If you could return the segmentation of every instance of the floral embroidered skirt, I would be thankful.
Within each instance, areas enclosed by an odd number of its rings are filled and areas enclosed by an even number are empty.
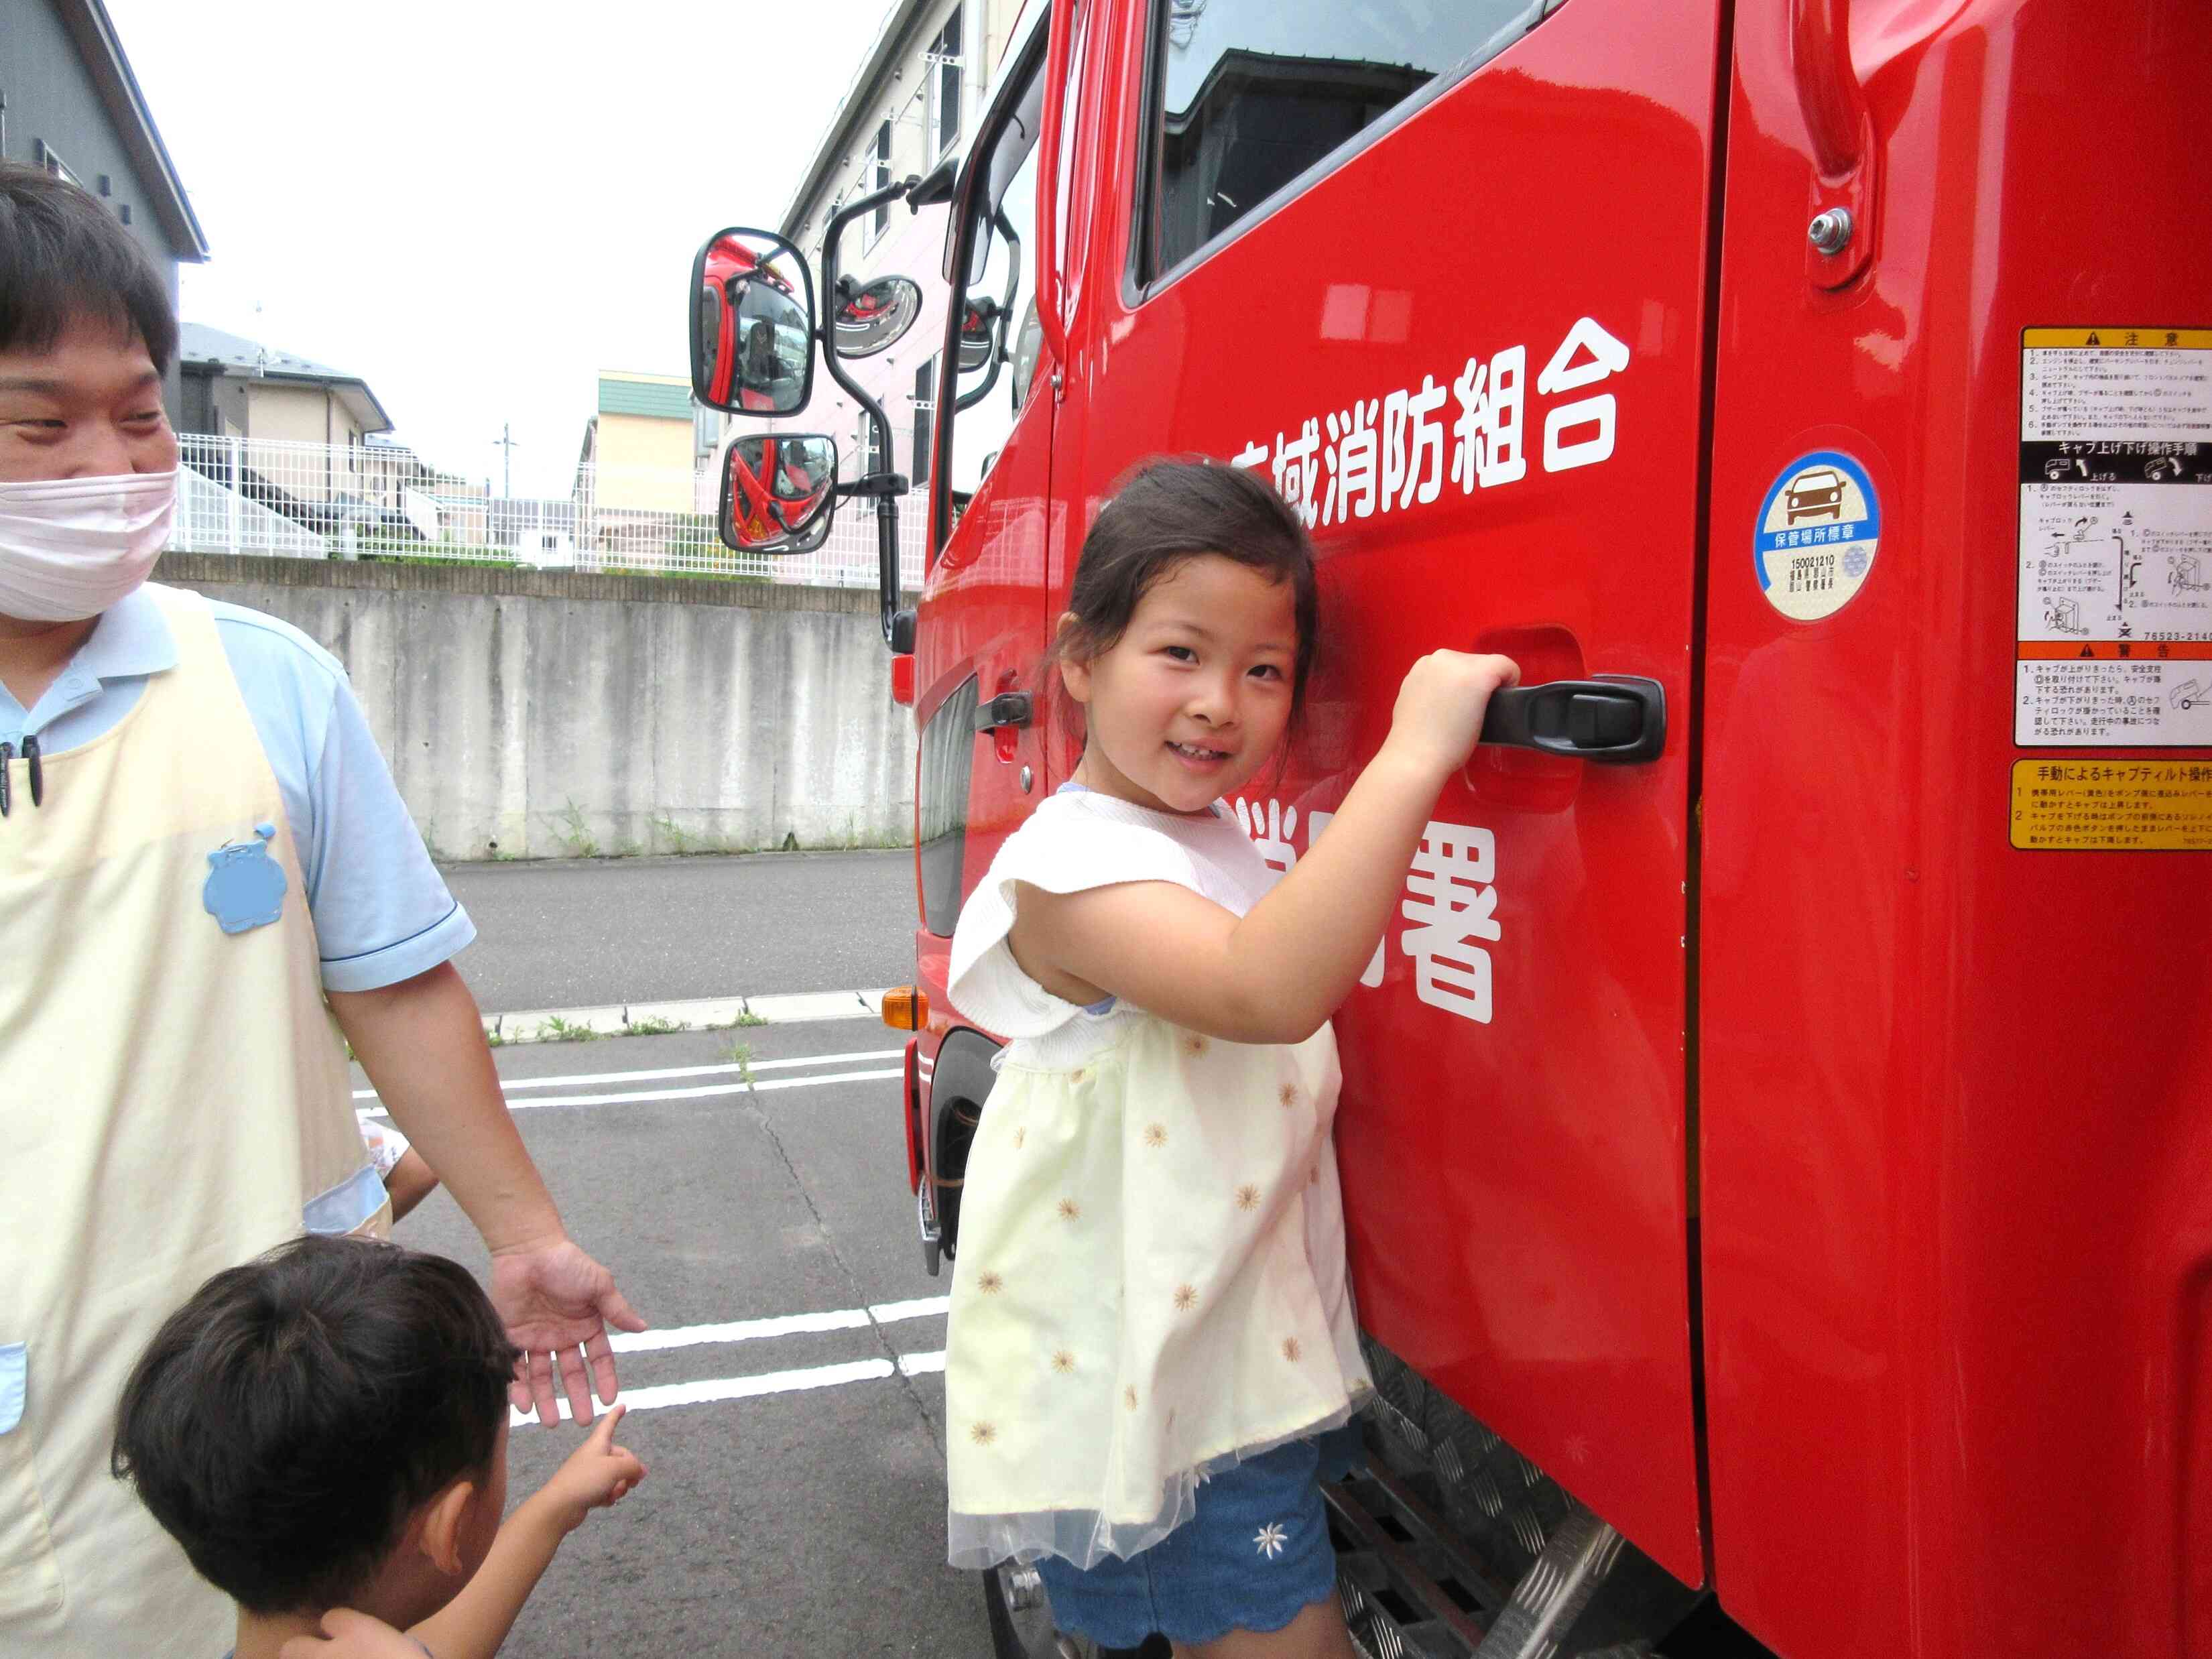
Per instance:
[[[1036,1561],[1060,1630],[1110,1648],[1136,1648],[1152,1632],[1184,1644],[1212,1642],[1235,1630],[1272,1632],[1287,1626],[1305,1607],[1334,1595],[1335,1565],[1319,1481],[1340,1478],[1356,1457],[1359,1431],[1356,1423],[1314,1438],[1298,1440],[1238,1463],[1199,1485],[1194,1516],[1150,1548],[1127,1559],[1109,1557],[1084,1570],[1053,1556]]]

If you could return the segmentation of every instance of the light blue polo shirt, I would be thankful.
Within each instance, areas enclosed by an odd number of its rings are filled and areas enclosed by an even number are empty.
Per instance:
[[[217,633],[282,793],[319,943],[323,986],[338,993],[372,990],[402,981],[449,960],[475,939],[473,923],[441,880],[400,797],[338,661],[298,629],[271,617],[222,602],[210,602]],[[135,705],[152,678],[175,666],[178,653],[169,626],[154,599],[139,591],[107,610],[65,669],[28,712],[0,684],[0,738],[20,750],[25,735],[36,737],[45,755],[59,756],[108,732]],[[26,791],[17,790],[15,811],[34,811]]]

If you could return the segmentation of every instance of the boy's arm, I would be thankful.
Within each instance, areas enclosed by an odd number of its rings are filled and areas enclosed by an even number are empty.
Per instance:
[[[547,1493],[542,1491],[524,1502],[501,1526],[483,1565],[447,1606],[409,1632],[437,1659],[493,1659],[569,1529],[544,1500]]]
[[[646,1468],[629,1451],[613,1444],[613,1434],[625,1413],[618,1405],[604,1415],[583,1444],[562,1464],[545,1486],[525,1501],[501,1526],[483,1565],[447,1607],[410,1631],[439,1659],[492,1659],[564,1539],[597,1507],[611,1506],[644,1479]]]
[[[483,1237],[493,1256],[490,1295],[529,1369],[526,1383],[519,1375],[513,1403],[526,1411],[534,1399],[541,1419],[550,1426],[559,1420],[553,1385],[556,1364],[578,1423],[592,1420],[591,1389],[575,1352],[580,1346],[602,1401],[616,1393],[615,1367],[605,1328],[644,1329],[605,1270],[568,1238],[556,1208],[508,1115],[472,994],[450,961],[393,985],[367,991],[327,993],[332,1012],[391,1116],[447,1186]]]

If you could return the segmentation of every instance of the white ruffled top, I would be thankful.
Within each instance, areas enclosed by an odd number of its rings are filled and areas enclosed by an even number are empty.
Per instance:
[[[1344,1424],[1370,1389],[1346,1273],[1342,1206],[1331,1136],[1340,1073],[1329,1027],[1297,1045],[1236,1044],[1181,1028],[1123,1002],[1097,1013],[1051,994],[1020,969],[1006,945],[1021,884],[1061,894],[1129,881],[1174,881],[1243,915],[1277,878],[1229,813],[1181,817],[1088,791],[1054,795],[1002,847],[956,928],[948,988],[960,1016],[1009,1039],[966,1166],[947,1346],[949,1559],[963,1568],[1054,1554],[1082,1566],[1146,1549],[1192,1515],[1197,1483],[1233,1462]]]

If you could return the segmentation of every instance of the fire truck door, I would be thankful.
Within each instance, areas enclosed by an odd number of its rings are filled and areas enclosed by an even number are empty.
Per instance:
[[[1304,511],[1322,554],[1324,631],[1306,741],[1279,790],[1261,782],[1237,807],[1271,862],[1293,867],[1384,735],[1399,680],[1417,654],[1441,647],[1510,651],[1532,682],[1613,673],[1650,677],[1664,689],[1670,732],[1656,760],[1629,767],[1489,750],[1444,791],[1369,976],[1337,1016],[1346,1079],[1338,1135],[1356,1290],[1370,1335],[1449,1394],[1686,1583],[1704,1578],[1692,1412],[1685,1083],[1686,781],[1718,0],[1474,0],[1446,9],[1389,0],[1354,8],[1216,0],[1202,9],[1160,1],[1116,20],[1114,143],[1103,148],[1086,374],[1061,421],[1054,490],[1073,514],[1146,454],[1197,452],[1266,471]]]
[[[1049,617],[1045,548],[1059,526],[1051,495],[1053,435],[1065,368],[1042,327],[1036,223],[1048,36],[1042,25],[1014,48],[981,130],[956,203],[955,319],[968,311],[971,326],[950,323],[936,412],[940,424],[933,524],[939,539],[927,581],[927,619],[918,641],[921,676],[932,699],[923,706],[921,801],[925,924],[929,933],[951,933],[960,895],[974,888],[1003,840],[1051,787],[1048,714],[1035,683]],[[932,767],[933,754],[967,763],[964,787],[957,764]],[[1045,303],[1065,285],[1046,284]],[[938,720],[953,722],[931,741]]]

